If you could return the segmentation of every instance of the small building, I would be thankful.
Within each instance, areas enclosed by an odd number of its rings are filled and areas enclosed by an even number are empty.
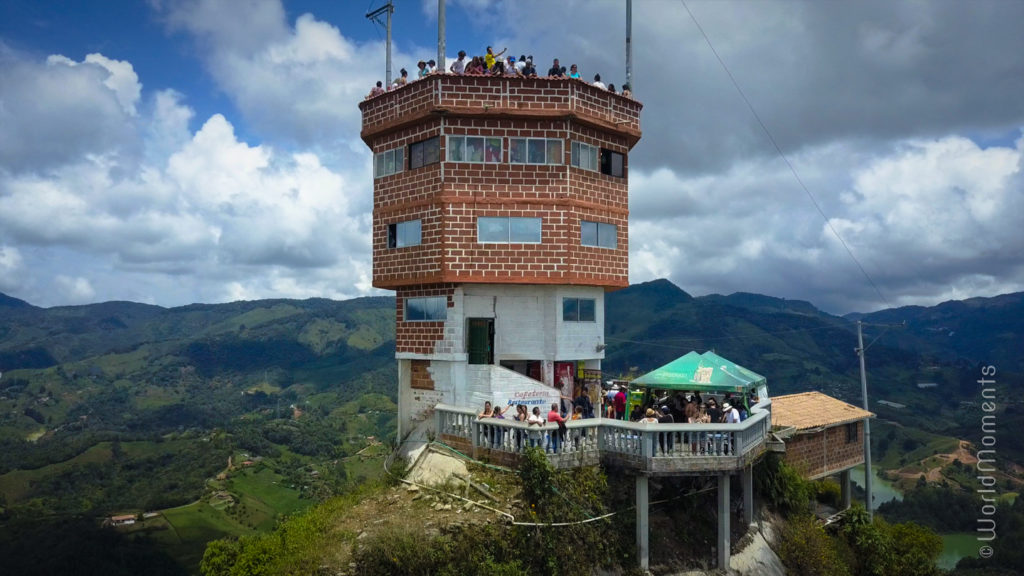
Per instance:
[[[850,505],[850,470],[864,463],[864,419],[874,417],[873,413],[818,392],[805,392],[772,398],[772,425],[785,435],[789,433],[785,440],[785,460],[806,478],[813,480],[839,474],[844,508]]]
[[[123,526],[132,525],[136,522],[137,516],[130,514],[125,515],[119,515],[111,516],[109,520],[112,526]]]

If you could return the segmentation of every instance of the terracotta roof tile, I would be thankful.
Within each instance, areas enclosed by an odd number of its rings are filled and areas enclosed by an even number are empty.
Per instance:
[[[772,397],[771,409],[773,426],[788,427],[792,426],[799,430],[803,430],[836,426],[860,420],[866,417],[874,417],[872,413],[819,392],[805,392],[803,393]]]

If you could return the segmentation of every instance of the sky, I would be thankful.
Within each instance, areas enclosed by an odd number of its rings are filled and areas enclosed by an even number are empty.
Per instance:
[[[643,105],[643,138],[629,155],[631,284],[665,277],[693,295],[747,291],[809,301],[832,314],[1024,291],[1024,57],[1024,3],[1003,0],[839,2],[752,0],[636,0],[633,7],[633,85]],[[364,15],[384,2],[291,0],[7,0],[0,5],[0,291],[42,307],[126,300],[170,306],[268,298],[346,298],[388,294],[371,287],[372,156],[360,138],[359,102],[384,72],[384,32]],[[448,0],[446,53],[482,54],[487,45],[533,56],[543,70],[554,57],[619,86],[625,79],[625,0]],[[393,59],[395,70],[437,55],[437,0],[394,0]]]

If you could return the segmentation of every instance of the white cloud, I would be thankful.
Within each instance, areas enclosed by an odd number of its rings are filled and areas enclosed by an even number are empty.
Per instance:
[[[331,146],[334,141],[356,140],[361,122],[357,106],[377,80],[383,80],[383,44],[378,41],[357,43],[343,35],[337,27],[307,14],[300,15],[290,27],[277,1],[250,2],[252,10],[237,10],[235,6],[212,0],[196,0],[169,7],[167,17],[174,27],[190,32],[204,48],[203,59],[213,78],[244,115],[248,125],[262,136],[297,143],[302,146]],[[397,64],[431,55],[426,49],[413,55],[404,54],[396,43],[393,59]],[[396,78],[402,64],[393,67]]]
[[[313,296],[351,297],[369,292],[369,217],[364,210],[369,203],[368,151],[352,156],[347,164],[328,168],[314,152],[279,150],[267,145],[250,145],[238,139],[232,124],[220,114],[212,116],[193,134],[187,127],[193,114],[176,91],[161,91],[136,110],[118,106],[109,117],[124,123],[132,134],[142,134],[136,155],[127,159],[119,144],[67,156],[44,171],[0,171],[0,272],[21,271],[19,282],[3,281],[2,288],[19,292],[35,304],[46,304],[122,298],[169,303],[222,300],[244,294],[248,297]],[[85,65],[69,66],[52,57],[47,63],[19,60],[17,66],[26,78],[41,78],[54,68],[77,74]],[[108,76],[93,73],[78,77],[83,93],[113,93],[104,83]],[[23,109],[25,125],[48,120],[46,110]],[[27,247],[37,259],[32,267],[21,264]]]
[[[70,277],[63,275],[58,275],[55,279],[58,290],[65,301],[75,304],[88,303],[94,299],[95,295],[95,291],[88,279],[80,277]]]
[[[134,109],[133,91],[140,89],[129,64],[104,59],[80,64],[61,56],[53,56],[45,66],[0,46],[0,135],[0,169],[26,173],[44,170],[91,155],[102,154],[118,154],[126,161],[130,161],[139,145],[135,120],[132,116]]]
[[[40,305],[65,302],[71,293],[171,304],[269,296],[346,297],[370,293],[370,155],[360,139],[358,102],[382,73],[382,44],[353,39],[354,26],[369,26],[354,7],[351,19],[290,14],[278,0],[154,2],[175,40],[185,39],[232,108],[194,118],[208,94],[188,94],[189,86],[146,93],[133,64],[99,54],[56,56],[46,62],[0,47],[0,271],[16,267],[0,287]],[[1022,143],[1008,143],[1024,124],[1024,63],[1004,55],[1024,52],[1024,37],[1018,33],[1024,4],[979,1],[971,3],[688,3],[781,150],[891,304],[930,303],[947,298],[1024,289],[1024,238],[1013,218],[1022,212]],[[644,102],[644,137],[631,154],[631,281],[667,277],[692,293],[748,291],[809,300],[831,311],[869,310],[882,304],[754,119],[680,3],[634,2],[634,67],[636,95]],[[624,80],[622,3],[450,0],[448,51],[492,44],[534,56],[542,67],[555,56],[619,85]],[[395,40],[395,68],[434,55],[436,2],[396,15],[420,19]],[[474,30],[455,30],[451,22],[468,14]]]

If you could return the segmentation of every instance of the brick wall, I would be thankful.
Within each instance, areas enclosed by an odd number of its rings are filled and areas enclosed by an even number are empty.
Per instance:
[[[434,390],[435,388],[433,379],[429,371],[430,362],[426,360],[411,360],[410,367],[410,385],[412,389],[423,390]]]
[[[806,478],[817,479],[864,463],[863,422],[856,422],[857,433],[855,442],[847,442],[847,429],[845,425],[828,428],[821,432],[798,434],[785,441],[786,447],[785,460]]]
[[[598,130],[569,119],[487,119],[463,117],[427,120],[381,136],[372,143],[374,152],[389,150],[439,135],[465,135],[503,138],[503,155],[501,163],[440,163],[376,179],[373,230],[374,264],[373,285],[384,289],[429,283],[490,282],[533,284],[582,284],[617,288],[628,286],[628,180],[570,166],[571,141],[577,141],[627,154],[630,141],[620,133]],[[542,221],[542,244],[479,244],[476,240],[476,219],[481,216],[541,217]],[[522,165],[509,163],[508,137],[560,138],[563,142],[561,165]],[[618,232],[617,249],[581,246],[580,220],[616,224]],[[390,249],[386,246],[388,225],[415,219],[421,220],[422,239],[419,246]],[[447,158],[447,139],[441,136],[441,159]],[[625,168],[628,177],[628,155]]]
[[[530,114],[538,117],[563,114],[569,112],[592,125],[630,133],[634,139],[639,139],[641,105],[638,101],[600,89],[580,80],[539,78],[532,79],[437,75],[410,84],[361,103],[363,125],[362,136],[368,142],[379,134],[397,129],[435,113],[474,114],[497,118]]]
[[[453,306],[453,299],[454,285],[424,285],[399,288],[396,295],[396,353],[431,354],[435,352],[435,345],[444,339],[445,321],[405,321],[404,311],[405,299],[411,297],[446,296],[449,309]]]

